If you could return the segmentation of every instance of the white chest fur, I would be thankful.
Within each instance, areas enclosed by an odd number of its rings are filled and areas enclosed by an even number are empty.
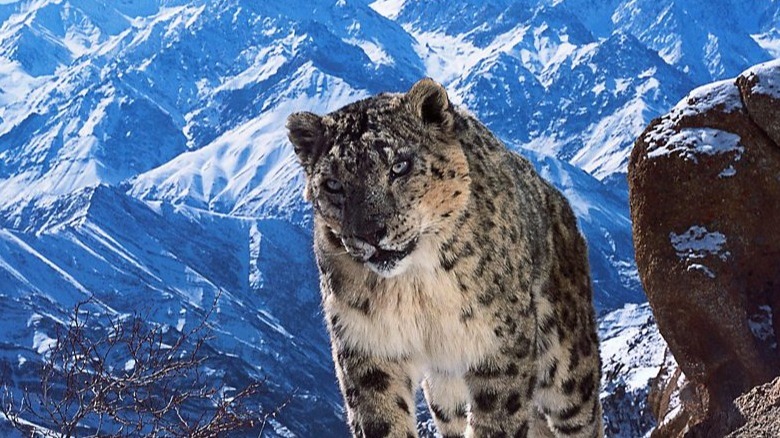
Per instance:
[[[344,339],[350,346],[389,359],[406,358],[424,367],[457,373],[465,372],[470,365],[476,365],[498,348],[498,343],[493,331],[493,324],[488,319],[477,314],[465,322],[460,318],[467,299],[458,288],[454,276],[427,263],[412,263],[401,275],[380,280],[375,290],[370,291],[371,311],[368,315],[348,306],[331,296],[324,303],[326,310],[339,315]],[[414,256],[424,258],[426,254],[417,251]]]

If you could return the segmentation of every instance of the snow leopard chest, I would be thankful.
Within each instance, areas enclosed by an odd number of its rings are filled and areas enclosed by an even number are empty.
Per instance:
[[[440,269],[413,269],[405,275],[384,280],[372,291],[370,310],[367,314],[344,304],[334,297],[324,300],[327,313],[339,315],[341,336],[348,345],[379,357],[391,359],[406,359],[427,368],[435,368],[442,371],[462,372],[479,363],[498,349],[493,323],[484,315],[469,314],[465,319],[464,314],[476,311],[467,294],[458,287],[455,276]]]

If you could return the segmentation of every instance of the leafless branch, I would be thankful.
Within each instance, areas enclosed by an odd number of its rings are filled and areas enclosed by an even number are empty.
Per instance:
[[[110,436],[115,437],[138,436],[206,437],[223,436],[235,431],[260,427],[261,433],[267,421],[275,416],[292,401],[293,394],[272,412],[264,413],[252,406],[251,400],[262,391],[265,381],[252,381],[247,386],[228,395],[228,388],[223,384],[217,387],[204,372],[204,364],[207,359],[205,348],[209,335],[208,319],[216,307],[217,300],[193,328],[178,332],[167,327],[150,323],[147,315],[104,317],[91,310],[95,303],[90,300],[76,304],[67,327],[58,327],[55,344],[47,353],[40,368],[40,388],[34,391],[25,388],[19,396],[4,384],[0,410],[15,429],[31,435],[71,436]]]

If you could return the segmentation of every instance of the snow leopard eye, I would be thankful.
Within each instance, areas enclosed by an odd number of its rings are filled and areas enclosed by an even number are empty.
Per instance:
[[[323,186],[325,190],[326,191],[330,193],[340,193],[343,191],[343,187],[340,181],[333,179],[328,179],[324,182]]]
[[[403,159],[394,163],[391,169],[391,173],[393,177],[400,177],[405,175],[409,173],[411,169],[411,161],[408,159]]]

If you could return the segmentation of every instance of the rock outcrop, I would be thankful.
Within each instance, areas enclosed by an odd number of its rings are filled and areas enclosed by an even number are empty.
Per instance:
[[[780,147],[780,59],[753,67],[735,80],[721,81],[695,90],[666,115],[653,121],[635,143],[629,167],[629,185],[637,265],[659,328],[697,400],[705,404],[699,412],[688,412],[684,425],[674,428],[687,436],[722,436],[742,422],[734,409],[734,398],[780,374]],[[667,437],[676,433],[660,433]]]
[[[654,380],[648,396],[648,403],[657,423],[651,435],[652,438],[678,437],[683,435],[688,425],[700,423],[706,416],[707,412],[708,400],[707,392],[703,385],[690,382],[683,373],[672,357],[671,353],[667,348],[664,365]]]
[[[773,381],[755,388],[735,400],[736,408],[744,419],[745,423],[736,430],[729,434],[728,438],[780,437],[780,376]]]

